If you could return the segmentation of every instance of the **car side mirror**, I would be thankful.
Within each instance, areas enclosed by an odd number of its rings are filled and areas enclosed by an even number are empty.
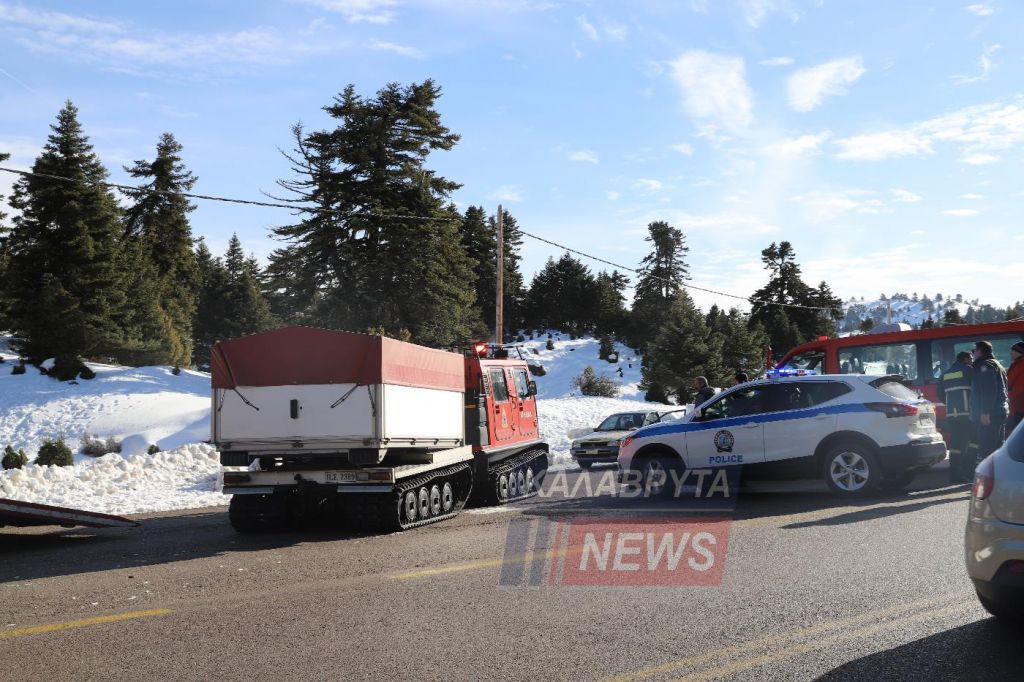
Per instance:
[[[531,396],[536,396],[538,391],[536,382],[531,379],[528,383],[528,394]]]

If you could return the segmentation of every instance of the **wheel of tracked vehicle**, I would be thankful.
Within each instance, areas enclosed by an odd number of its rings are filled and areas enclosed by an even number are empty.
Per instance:
[[[504,501],[509,497],[509,479],[508,475],[503,473],[498,476],[497,485],[497,493],[498,499]]]
[[[536,481],[534,473],[532,466],[527,466],[525,473],[525,481],[526,491],[530,493],[535,492],[535,487]]]
[[[445,481],[441,490],[441,497],[442,513],[447,513],[451,511],[455,503],[454,491],[451,482]]]
[[[431,516],[430,494],[427,486],[421,486],[418,491],[418,508],[417,512],[420,519],[429,519]]]
[[[527,487],[526,476],[526,472],[530,468],[524,464],[516,473],[517,487],[519,495],[525,495],[531,491]]]
[[[416,521],[418,517],[418,497],[415,490],[409,490],[404,496],[402,507],[402,511],[403,521],[407,523],[411,523]]]
[[[430,505],[430,512],[432,517],[439,516],[442,512],[442,496],[441,489],[436,483],[430,487],[429,493]]]

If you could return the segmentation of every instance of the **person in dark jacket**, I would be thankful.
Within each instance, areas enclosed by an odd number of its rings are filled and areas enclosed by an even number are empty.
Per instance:
[[[971,419],[976,429],[978,450],[976,459],[979,462],[998,448],[1002,443],[1004,426],[1008,412],[1007,393],[1007,379],[1005,371],[998,361],[994,358],[992,344],[986,341],[978,341],[974,348],[973,378],[971,394]]]
[[[1011,364],[1007,371],[1008,394],[1009,400],[1009,412],[1005,432],[1007,437],[1024,418],[1024,341],[1019,341],[1012,346],[1010,351],[1012,360]]]
[[[710,386],[706,377],[702,376],[699,376],[694,379],[693,387],[697,390],[694,399],[694,404],[698,406],[712,398],[716,394],[716,390]]]
[[[970,482],[973,476],[974,458],[968,455],[973,429],[970,414],[970,400],[973,372],[971,361],[971,353],[964,351],[957,354],[956,361],[940,376],[939,397],[944,401],[946,412],[944,427],[948,437],[948,447],[950,460],[949,479],[951,483]]]
[[[734,374],[733,380],[733,386],[745,383],[749,381],[748,375],[744,371],[739,371]]]

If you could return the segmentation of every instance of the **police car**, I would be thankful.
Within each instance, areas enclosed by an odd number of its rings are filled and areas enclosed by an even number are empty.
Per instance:
[[[672,423],[644,427],[622,442],[618,459],[621,479],[625,472],[635,472],[631,482],[642,482],[656,495],[658,487],[672,480],[667,470],[742,466],[744,477],[783,478],[821,477],[840,496],[859,496],[881,488],[898,488],[908,485],[917,471],[932,465],[946,457],[945,443],[936,428],[934,405],[901,383],[900,376],[842,375],[818,375],[811,370],[771,370],[766,378],[736,386],[701,404],[692,414]]]

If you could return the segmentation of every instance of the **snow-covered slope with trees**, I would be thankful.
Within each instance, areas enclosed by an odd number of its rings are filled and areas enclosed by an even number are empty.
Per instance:
[[[88,363],[96,373],[96,379],[59,382],[29,365],[21,376],[10,373],[18,358],[0,342],[0,420],[0,449],[7,445],[25,450],[31,460],[44,440],[62,437],[76,454],[74,467],[29,466],[24,469],[0,472],[0,496],[119,514],[220,505],[226,502],[220,491],[218,458],[214,448],[204,442],[209,438],[209,374],[186,370],[177,375],[167,366],[132,368]],[[521,344],[529,363],[543,367],[546,375],[537,377],[542,437],[551,445],[553,467],[568,465],[569,430],[594,426],[610,413],[643,407],[639,359],[632,350],[616,343],[620,361],[613,364],[599,358],[599,341],[589,336],[576,339],[553,331],[552,350],[546,349],[547,333]],[[588,365],[617,383],[619,396],[612,398],[582,396],[572,382]],[[82,435],[122,441],[122,452],[95,458],[77,452]],[[145,454],[152,443],[162,450],[155,455]],[[663,405],[650,404],[651,409],[666,409]]]
[[[952,321],[974,323],[1005,321],[1008,313],[1013,317],[1024,315],[1024,306],[1018,304],[1010,309],[996,308],[981,302],[976,298],[969,300],[958,294],[951,295],[935,294],[914,294],[897,293],[889,295],[884,294],[873,300],[866,300],[862,297],[849,299],[843,303],[845,318],[839,322],[840,331],[857,331],[864,321],[870,319],[874,327],[887,322],[909,324],[913,327],[921,327],[930,319],[938,325],[951,315]]]

